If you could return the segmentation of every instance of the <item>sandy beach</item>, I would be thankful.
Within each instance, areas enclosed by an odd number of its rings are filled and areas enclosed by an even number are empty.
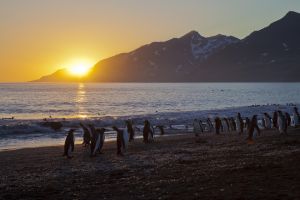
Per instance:
[[[133,199],[300,199],[300,129],[292,129],[288,131],[288,136],[279,135],[277,131],[263,131],[261,136],[256,139],[254,144],[250,145],[246,143],[246,135],[240,136],[234,133],[218,135],[206,133],[196,139],[192,133],[177,136],[163,137],[157,137],[154,143],[144,145],[141,140],[137,140],[130,144],[128,151],[124,157],[117,156],[115,142],[105,143],[103,153],[93,158],[89,158],[89,150],[78,144],[75,148],[74,157],[70,159],[62,157],[63,146],[21,149],[12,151],[0,152],[0,199]]]

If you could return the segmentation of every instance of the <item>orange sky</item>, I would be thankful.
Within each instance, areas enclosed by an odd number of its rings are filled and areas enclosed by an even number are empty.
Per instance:
[[[0,4],[0,82],[16,82],[33,80],[70,65],[76,59],[87,59],[92,63],[121,52],[128,52],[144,44],[154,41],[163,41],[175,37],[179,37],[194,29],[206,37],[220,33],[242,38],[254,30],[259,29],[280,18],[289,10],[300,11],[300,1],[292,0],[283,1],[279,0],[266,0],[262,2],[258,0],[246,1],[230,0],[226,1],[220,0],[211,1],[207,0],[191,0],[187,1],[175,0],[154,0],[150,1],[134,0],[119,1],[115,0],[106,1],[90,0],[86,1],[78,0],[53,0],[49,1],[31,0],[22,1],[18,0],[2,0]]]

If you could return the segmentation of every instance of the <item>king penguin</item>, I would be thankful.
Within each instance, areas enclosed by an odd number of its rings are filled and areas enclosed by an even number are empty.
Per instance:
[[[296,108],[295,106],[293,112],[293,119],[295,128],[296,127],[300,126],[300,116],[298,110],[297,106]]]
[[[201,125],[202,124],[201,120],[194,119],[193,126],[193,130],[196,137],[200,135],[199,134],[203,133],[203,129]]]
[[[277,126],[280,133],[281,134],[287,134],[287,121],[285,117],[281,111],[276,112],[278,113],[277,115],[278,117],[277,122]]]
[[[126,123],[127,131],[129,134],[129,142],[133,141],[134,139],[135,132],[133,126],[132,120],[126,120],[125,123]]]
[[[254,115],[251,120],[248,131],[248,143],[251,144],[253,143],[253,139],[255,138],[257,134],[260,135],[260,130],[257,123],[257,115]]]
[[[244,123],[240,113],[238,113],[236,118],[237,132],[239,135],[243,134]]]
[[[264,113],[264,119],[263,119],[265,123],[265,128],[267,129],[271,129],[271,118],[269,114],[268,113]]]
[[[116,131],[117,135],[117,155],[123,156],[125,151],[127,150],[129,140],[128,133],[126,129],[122,130],[118,128],[115,126],[111,127]]]
[[[100,133],[97,131],[96,131],[95,127],[91,124],[90,123],[89,128],[90,128],[92,137],[91,138],[91,143],[90,148],[91,152],[90,155],[91,157],[96,156],[96,154],[99,148],[100,144]]]
[[[220,134],[220,130],[224,129],[222,127],[222,122],[220,118],[218,117],[216,117],[215,120],[215,128],[216,134]]]
[[[67,158],[72,158],[71,153],[72,152],[74,151],[74,145],[75,141],[74,134],[75,129],[70,129],[67,134],[67,135],[64,146],[64,152],[63,156],[67,156]]]
[[[104,145],[105,137],[105,129],[103,128],[99,128],[101,129],[96,129],[96,130],[100,137],[100,141],[99,146],[97,150],[99,153],[102,153],[102,149]]]
[[[82,143],[85,147],[89,145],[90,145],[91,139],[91,134],[87,127],[82,123],[80,123],[81,128],[82,126],[83,132],[83,143]]]

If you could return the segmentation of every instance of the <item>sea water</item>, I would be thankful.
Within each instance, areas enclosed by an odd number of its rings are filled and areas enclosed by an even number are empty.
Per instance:
[[[75,83],[71,84],[59,83],[1,83],[0,88],[0,150],[6,149],[54,145],[63,143],[66,131],[71,127],[77,128],[79,122],[92,123],[99,127],[110,127],[114,125],[124,127],[124,119],[133,119],[138,128],[142,128],[143,120],[148,119],[155,125],[161,124],[174,129],[191,125],[193,119],[219,116],[224,117],[236,116],[236,112],[241,112],[242,116],[250,116],[255,113],[262,117],[262,112],[272,112],[277,108],[288,112],[292,111],[293,106],[300,104],[300,83]],[[41,126],[44,118],[50,121],[61,121],[64,126],[60,131],[55,131],[49,128]],[[81,129],[76,129],[77,142],[81,142]],[[108,132],[108,138],[114,139],[114,132]]]

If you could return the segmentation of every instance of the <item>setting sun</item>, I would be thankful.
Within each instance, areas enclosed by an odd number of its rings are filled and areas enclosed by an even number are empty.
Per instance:
[[[78,60],[80,61],[75,61],[70,64],[69,63],[68,69],[69,73],[75,76],[83,76],[87,75],[89,71],[92,66],[92,63],[90,61],[84,60]]]

